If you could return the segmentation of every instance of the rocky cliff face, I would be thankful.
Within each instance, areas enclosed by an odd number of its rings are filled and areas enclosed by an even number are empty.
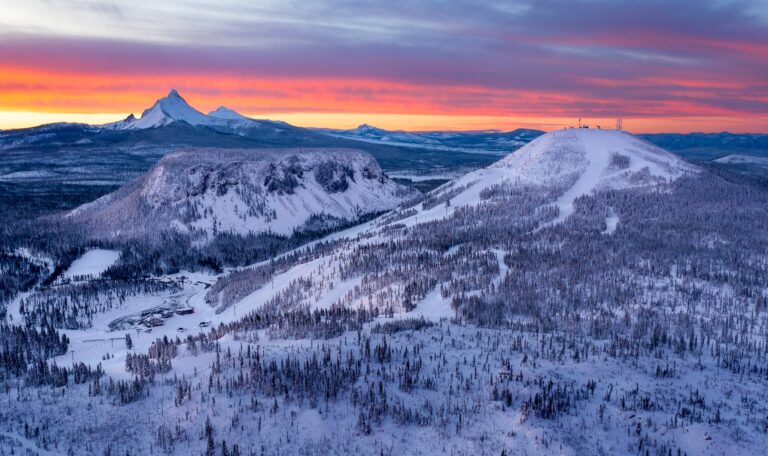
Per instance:
[[[110,237],[130,236],[169,229],[204,236],[225,232],[240,234],[269,232],[288,236],[318,218],[353,221],[367,214],[389,210],[415,195],[414,191],[389,179],[371,156],[363,152],[345,149],[279,149],[241,150],[193,149],[169,154],[144,176],[113,193],[73,210],[67,217],[84,223],[94,235]]]

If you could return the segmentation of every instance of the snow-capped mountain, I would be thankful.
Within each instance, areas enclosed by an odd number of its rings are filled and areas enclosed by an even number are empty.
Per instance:
[[[118,144],[121,148],[130,147],[135,144],[144,147],[174,145],[221,147],[250,147],[257,143],[288,145],[322,145],[331,141],[320,134],[279,121],[253,119],[222,106],[206,115],[194,108],[175,90],[171,90],[166,96],[159,99],[138,118],[131,114],[123,120],[102,125],[93,125],[70,123],[56,123],[23,129],[0,132],[0,149],[21,149],[30,147],[52,149],[67,147],[85,148],[107,146]]]
[[[211,119],[207,116],[193,108],[183,99],[175,89],[172,89],[167,96],[156,101],[154,105],[148,109],[144,111],[141,117],[125,127],[137,129],[152,128],[167,125],[174,122],[185,122],[191,125],[205,125],[211,123]]]
[[[488,153],[503,155],[510,153],[544,133],[538,130],[518,129],[510,132],[488,131],[438,131],[424,132],[392,131],[379,128],[367,124],[363,124],[353,129],[347,130],[317,129],[320,133],[334,137],[378,144],[424,149],[471,153]]]
[[[674,155],[626,132],[606,130],[568,129],[547,133],[490,166],[467,174],[434,191],[430,197],[450,202],[451,210],[440,207],[419,210],[409,219],[421,221],[442,217],[464,206],[477,206],[487,201],[485,195],[514,190],[534,188],[559,195],[556,199],[548,203],[557,207],[558,215],[549,224],[561,222],[575,211],[574,203],[579,197],[603,190],[648,187],[656,187],[667,184],[688,173],[696,172],[696,167]],[[608,223],[614,226],[617,220],[611,218]]]
[[[263,121],[258,121],[242,115],[226,107],[222,106],[206,115],[191,106],[176,90],[172,89],[167,96],[159,99],[149,108],[144,111],[140,118],[135,118],[132,113],[127,119],[102,126],[108,129],[135,130],[148,129],[161,127],[176,123],[183,123],[194,126],[230,127],[234,124],[241,127],[261,127]]]
[[[171,228],[184,233],[211,235],[225,232],[239,234],[273,233],[290,236],[295,230],[323,228],[322,224],[334,221],[352,222],[364,215],[392,209],[407,199],[415,196],[416,192],[389,179],[371,156],[361,151],[341,149],[270,149],[248,150],[194,149],[168,154],[142,178],[113,193],[73,210],[66,217],[87,224],[97,235],[128,236]]]
[[[251,119],[223,106],[221,106],[214,110],[208,113],[208,117],[212,117],[220,119],[230,120],[234,120],[247,121]]]

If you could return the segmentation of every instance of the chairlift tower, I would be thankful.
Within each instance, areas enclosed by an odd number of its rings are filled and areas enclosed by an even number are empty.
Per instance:
[[[622,120],[621,118],[616,120],[616,130],[621,131],[623,131],[623,118]]]

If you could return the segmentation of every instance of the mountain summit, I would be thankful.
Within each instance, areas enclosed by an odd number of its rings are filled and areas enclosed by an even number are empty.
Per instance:
[[[208,116],[220,119],[231,120],[251,120],[250,118],[246,117],[235,111],[223,106],[221,106],[215,110],[208,113]]]
[[[175,122],[185,122],[191,125],[202,125],[211,123],[209,117],[190,106],[184,98],[173,88],[166,96],[156,101],[152,107],[144,111],[141,117],[125,128],[140,129],[151,128],[163,126]]]
[[[496,163],[489,170],[482,170],[472,174],[517,181],[535,185],[554,185],[564,190],[555,203],[561,212],[555,222],[563,220],[573,213],[575,200],[580,196],[602,190],[643,187],[650,187],[671,182],[686,173],[694,172],[696,168],[674,155],[626,132],[610,130],[578,129],[568,129],[549,133],[542,136]],[[464,177],[471,180],[480,176]]]
[[[142,116],[137,119],[132,115],[125,119],[106,126],[119,130],[138,130],[156,128],[178,123],[182,123],[194,126],[235,127],[262,127],[268,122],[251,119],[223,106],[218,108],[207,115],[194,108],[181,96],[177,90],[173,89],[164,97],[159,99],[149,108],[143,111]]]
[[[568,129],[551,132],[543,135],[487,168],[472,172],[436,190],[430,197],[435,200],[449,201],[453,212],[462,207],[477,207],[496,196],[523,192],[549,195],[546,206],[556,211],[555,216],[540,228],[560,223],[574,213],[579,197],[601,191],[637,188],[660,188],[684,175],[697,172],[698,168],[670,153],[626,132],[608,130]],[[444,217],[449,211],[442,207],[436,206],[420,209],[412,218],[420,221]],[[606,220],[610,232],[619,220],[612,218]]]

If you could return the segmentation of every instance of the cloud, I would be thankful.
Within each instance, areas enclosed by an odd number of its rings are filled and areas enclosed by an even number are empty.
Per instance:
[[[108,90],[110,78],[119,87],[152,86],[163,93],[171,80],[199,81],[200,86],[189,88],[202,95],[217,90],[252,104],[266,102],[275,110],[327,111],[333,109],[349,112],[363,108],[389,112],[393,106],[425,112],[470,112],[492,115],[570,115],[581,113],[614,116],[743,116],[768,114],[768,30],[760,1],[724,0],[651,0],[632,2],[614,0],[452,1],[423,0],[392,3],[364,0],[252,2],[225,0],[212,8],[197,2],[117,2],[105,9],[100,2],[82,1],[65,10],[50,2],[56,21],[30,19],[37,3],[13,4],[14,29],[0,37],[0,61],[6,65],[0,96],[13,84],[29,83],[38,86],[68,80],[64,75],[93,76]],[[320,103],[297,104],[295,97],[314,90],[324,93]],[[23,79],[22,74],[60,75],[38,80]],[[225,90],[215,89],[216,81],[227,81]]]

